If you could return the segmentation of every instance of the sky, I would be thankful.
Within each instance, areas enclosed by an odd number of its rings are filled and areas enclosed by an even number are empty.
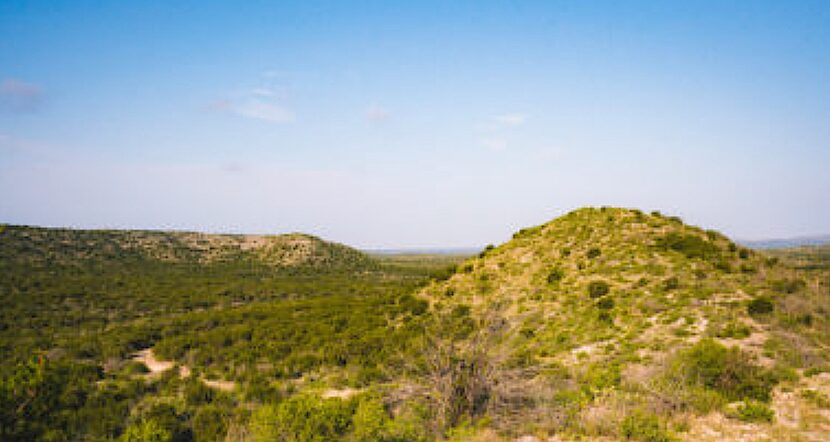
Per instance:
[[[657,210],[743,240],[830,234],[830,2],[766,1],[540,1],[301,2],[29,1],[3,0],[0,11],[0,223],[66,227],[167,229],[246,233],[306,232],[361,248],[474,247],[505,241],[521,227],[541,224],[578,207],[608,205]]]

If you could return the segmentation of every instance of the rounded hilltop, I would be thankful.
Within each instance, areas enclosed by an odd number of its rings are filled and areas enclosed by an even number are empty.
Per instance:
[[[6,226],[0,234],[0,260],[39,265],[130,265],[138,262],[176,264],[237,264],[246,262],[275,269],[291,269],[304,268],[320,270],[366,270],[375,268],[377,264],[368,255],[345,245],[326,241],[311,235],[300,233],[267,235],[214,234],[178,231],[122,230],[94,230],[62,229],[20,226]]]
[[[680,218],[628,208],[581,208],[544,224],[518,231],[509,242],[487,249],[459,265],[453,276],[425,287],[420,294],[464,338],[458,347],[471,349],[485,341],[493,374],[488,401],[496,428],[532,427],[539,413],[561,412],[561,421],[545,431],[641,440],[697,439],[706,434],[719,436],[703,440],[729,440],[732,434],[800,437],[830,428],[806,419],[793,424],[771,418],[794,407],[806,414],[819,412],[811,400],[785,391],[816,390],[818,395],[830,395],[830,378],[810,377],[830,364],[830,295],[827,284],[802,273],[775,258],[740,246],[720,233],[685,224]]]

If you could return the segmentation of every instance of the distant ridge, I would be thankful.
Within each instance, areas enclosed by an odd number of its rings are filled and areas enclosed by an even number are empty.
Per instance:
[[[820,235],[818,236],[807,236],[790,238],[759,240],[738,240],[737,242],[742,245],[755,249],[765,249],[788,248],[807,246],[815,246],[819,245],[830,244],[830,235]]]
[[[364,253],[344,245],[326,241],[311,235],[300,233],[268,235],[214,234],[177,231],[125,230],[89,230],[8,225],[0,225],[0,263],[12,263],[34,265],[53,265],[110,264],[129,265],[138,262],[151,262],[199,265],[246,262],[276,269],[300,268],[353,270],[370,269],[376,266],[375,261]]]
[[[362,251],[370,255],[452,255],[461,256],[474,255],[480,252],[484,248],[468,247],[461,248],[401,248],[379,249],[363,249]]]

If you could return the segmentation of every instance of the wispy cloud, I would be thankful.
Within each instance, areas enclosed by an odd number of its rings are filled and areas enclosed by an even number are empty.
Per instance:
[[[521,125],[526,121],[528,117],[526,114],[516,113],[512,113],[508,114],[499,115],[492,118],[498,124],[512,127]]]
[[[5,79],[0,84],[0,109],[10,112],[19,113],[36,111],[41,106],[43,98],[43,91],[39,86],[14,79]]]
[[[372,104],[368,109],[366,114],[367,118],[370,122],[380,122],[386,120],[390,117],[390,112],[382,106],[376,104]]]
[[[266,87],[258,87],[237,95],[235,98],[226,98],[214,101],[205,107],[209,110],[223,112],[247,118],[282,124],[292,123],[296,120],[295,113],[283,104],[285,94],[283,90]]]
[[[295,121],[295,115],[292,111],[277,104],[256,100],[251,100],[246,102],[233,105],[230,107],[230,111],[235,114],[249,118],[262,120],[275,123],[291,123]]]

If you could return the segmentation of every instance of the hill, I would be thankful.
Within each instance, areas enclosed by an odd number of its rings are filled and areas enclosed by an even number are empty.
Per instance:
[[[717,232],[686,225],[678,218],[626,209],[585,208],[515,234],[512,240],[471,257],[411,254],[372,256],[301,234],[269,237],[133,231],[81,231],[8,226],[0,234],[0,358],[0,440],[318,441],[634,441],[826,440],[830,430],[830,279],[824,248],[765,252],[745,248]]]
[[[168,264],[198,264],[202,265],[245,262],[275,268],[312,268],[316,270],[355,270],[375,268],[376,264],[369,256],[347,246],[324,241],[314,236],[298,233],[278,235],[240,235],[134,230],[89,230],[57,229],[9,225],[0,227],[0,261],[7,263],[50,266],[76,266],[88,264],[107,265],[155,261]]]
[[[681,219],[626,209],[580,209],[551,222],[516,233],[512,240],[463,263],[453,277],[425,288],[421,294],[446,324],[467,314],[475,326],[460,339],[451,330],[448,348],[468,359],[464,366],[479,365],[480,378],[462,376],[449,383],[461,383],[446,391],[434,391],[461,405],[447,409],[444,418],[450,427],[470,416],[488,416],[492,427],[503,433],[597,438],[601,440],[825,440],[830,431],[826,399],[830,397],[830,377],[816,374],[828,370],[830,338],[830,280],[803,273],[774,257],[742,247],[718,233],[683,224]],[[474,396],[456,397],[454,391],[478,392]]]

